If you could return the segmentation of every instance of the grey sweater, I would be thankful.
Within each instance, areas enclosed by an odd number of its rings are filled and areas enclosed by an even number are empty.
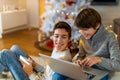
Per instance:
[[[88,52],[86,51],[90,51],[87,53],[90,53],[92,55],[98,56],[102,58],[102,63],[98,64],[95,64],[102,69],[110,71],[120,71],[120,51],[117,39],[116,38],[114,33],[106,30],[102,24],[96,33],[95,33],[91,39],[87,40],[89,44],[90,48],[89,49],[91,48],[91,51],[86,48],[87,50],[84,51]],[[85,49],[85,47],[83,48]]]

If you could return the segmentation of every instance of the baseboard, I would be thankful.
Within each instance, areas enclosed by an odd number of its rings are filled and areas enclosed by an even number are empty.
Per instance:
[[[26,25],[21,25],[23,26],[18,26],[13,28],[5,29],[4,29],[2,34],[4,34],[16,31],[28,28],[28,26]]]

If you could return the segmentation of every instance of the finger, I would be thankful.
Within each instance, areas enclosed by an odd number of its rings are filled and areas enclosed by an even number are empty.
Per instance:
[[[25,61],[24,63],[21,59],[20,61],[23,68],[25,67]]]
[[[82,68],[80,69],[84,69],[84,66],[81,64],[78,65]]]
[[[84,67],[82,63],[81,64],[81,60],[78,60],[77,63],[81,68],[82,69],[84,69]]]
[[[38,65],[37,64],[32,58],[28,58],[28,62],[32,64],[34,66]]]
[[[85,67],[89,64],[89,60],[87,58],[83,60],[82,59],[81,64]]]
[[[27,60],[29,63],[33,63],[33,59],[32,61],[29,57]]]
[[[86,65],[87,67],[91,67],[93,63],[89,61]]]

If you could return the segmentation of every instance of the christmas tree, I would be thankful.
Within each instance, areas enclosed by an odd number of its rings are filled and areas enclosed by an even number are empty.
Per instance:
[[[48,40],[48,38],[50,39],[52,38],[52,34],[51,34],[53,30],[55,24],[59,21],[64,21],[68,23],[72,28],[72,35],[71,39],[74,40],[78,40],[80,36],[80,33],[79,33],[77,28],[75,27],[74,22],[76,15],[84,8],[88,7],[90,3],[90,1],[86,0],[45,0],[45,11],[43,15],[41,16],[42,24],[40,28],[40,29],[39,33],[40,32],[38,36],[38,42],[40,42],[39,45],[39,47],[43,48],[44,47],[48,49],[46,50],[50,49],[50,51],[53,49],[51,49],[53,46],[52,42]]]
[[[44,40],[44,37],[51,37],[51,33],[53,30],[55,23],[57,23],[59,21],[64,21],[68,23],[69,23],[72,28],[72,38],[70,39],[78,39],[80,35],[78,32],[78,28],[77,30],[74,24],[74,21],[76,16],[80,11],[81,10],[84,8],[88,7],[90,2],[87,0],[45,0],[45,13],[41,16],[42,22],[42,27],[39,29],[42,30],[44,34],[43,38]]]

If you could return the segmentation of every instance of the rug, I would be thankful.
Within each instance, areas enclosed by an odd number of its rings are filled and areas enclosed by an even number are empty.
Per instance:
[[[53,41],[52,40],[48,38],[48,39],[38,42],[40,41],[36,41],[34,45],[37,49],[44,51],[51,52],[52,52],[53,48]]]
[[[0,80],[14,80],[11,73],[9,72],[2,72],[2,77],[0,74]]]

